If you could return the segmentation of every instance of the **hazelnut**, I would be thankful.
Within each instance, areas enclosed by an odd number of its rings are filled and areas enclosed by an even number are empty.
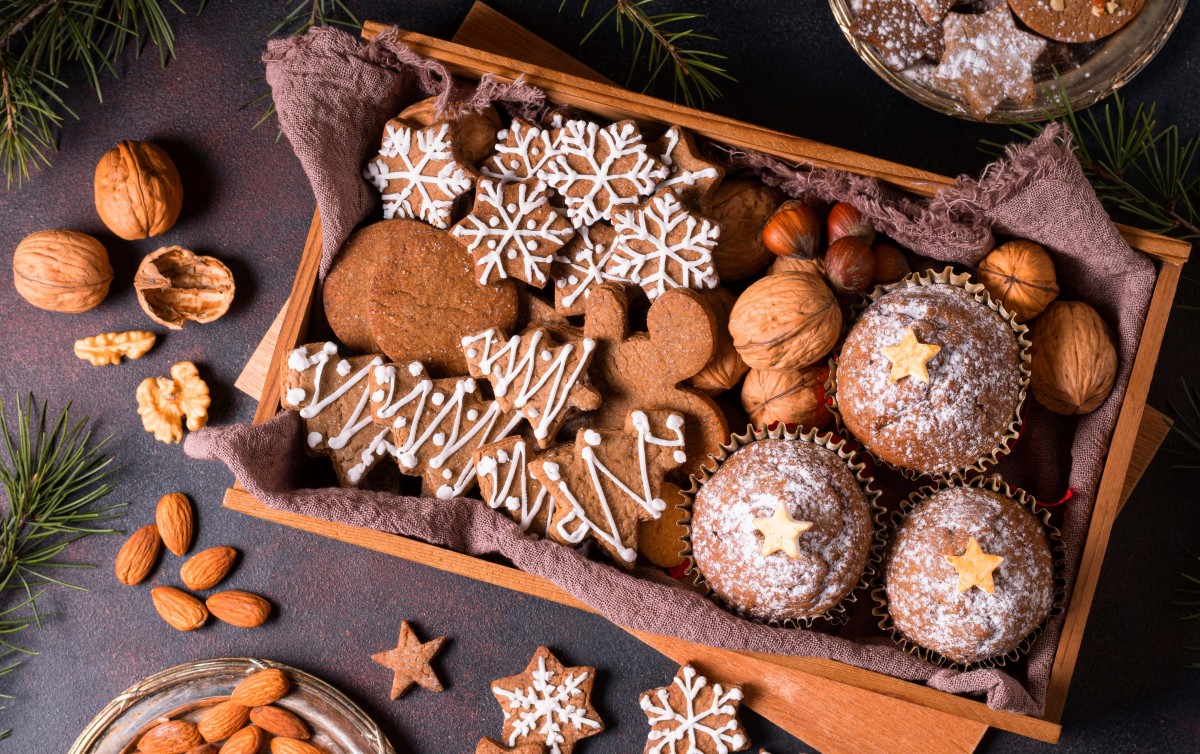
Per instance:
[[[150,142],[122,141],[102,157],[97,166],[94,179],[95,206],[102,221],[116,235],[126,240],[132,240],[156,236],[169,230],[177,220],[182,206],[183,188],[177,169],[165,151]]]
[[[96,239],[85,234],[67,230],[47,230],[30,234],[19,243],[13,254],[14,285],[19,294],[32,305],[45,310],[68,313],[77,313],[91,310],[100,304],[107,296],[113,273],[106,250]]]
[[[709,305],[717,322],[717,344],[713,356],[702,370],[688,380],[693,386],[709,395],[714,396],[735,386],[745,374],[749,368],[735,348],[728,327],[732,309],[736,300],[735,295],[726,288],[720,287],[699,293]]]
[[[712,256],[719,277],[726,281],[747,280],[762,271],[774,257],[763,242],[761,231],[765,223],[782,201],[777,191],[755,180],[739,179],[723,182],[714,192],[708,216],[721,226],[721,236]]]
[[[825,257],[826,276],[835,291],[840,294],[853,294],[862,292],[871,284],[875,273],[875,256],[868,242],[858,236],[849,235],[840,238],[830,244]]]
[[[822,428],[832,419],[825,400],[825,382],[828,375],[828,367],[824,365],[815,365],[804,369],[779,371],[751,369],[747,375],[741,394],[742,404],[754,425],[769,428],[778,421],[791,427]]]
[[[878,242],[871,247],[875,260],[874,275],[871,283],[879,285],[897,282],[909,275],[912,271],[907,259],[902,251],[894,245],[886,242]]]
[[[233,301],[235,289],[232,273],[227,266],[214,257],[197,255],[183,247],[174,246],[161,248],[145,257],[140,264],[134,278],[134,285],[138,300],[143,310],[153,321],[173,329],[182,329],[186,322],[209,323],[224,315]]]
[[[773,253],[781,257],[812,259],[817,253],[820,236],[820,221],[811,207],[798,200],[787,200],[770,217],[762,229],[762,240],[766,247]]]
[[[1028,240],[1015,240],[1004,244],[991,252],[979,265],[979,279],[991,296],[1001,303],[1022,322],[1038,316],[1059,294],[1055,270],[1050,256],[1042,246]]]
[[[828,353],[835,345],[841,332],[843,317],[833,293],[820,277],[806,272],[783,272],[763,277],[748,287],[737,300],[731,313],[729,327],[735,348],[749,366],[758,369],[795,370],[811,365]]]
[[[1090,413],[1102,405],[1111,392],[1117,369],[1117,354],[1114,339],[1107,325],[1096,311],[1086,303],[1058,301],[1050,304],[1035,321],[1031,330],[1031,386],[1034,397],[1050,411],[1065,415]]]
[[[868,244],[873,243],[875,236],[875,231],[872,225],[866,220],[858,209],[846,202],[838,202],[831,209],[827,219],[827,240],[831,244],[838,239],[850,235],[862,237]]]

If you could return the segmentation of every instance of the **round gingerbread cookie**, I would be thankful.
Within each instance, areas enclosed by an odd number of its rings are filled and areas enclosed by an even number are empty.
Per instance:
[[[516,323],[518,312],[518,292],[509,280],[486,287],[477,286],[471,257],[463,251],[461,244],[448,233],[414,222],[393,234],[394,248],[385,264],[377,264],[369,291],[368,307],[370,328],[379,347],[394,362],[420,361],[434,377],[466,375],[469,369],[460,345],[463,338],[491,328],[511,330]]]
[[[1008,0],[1011,9],[1025,25],[1042,36],[1061,42],[1072,43],[1092,42],[1106,37],[1121,29],[1136,17],[1145,4],[1145,0]]]

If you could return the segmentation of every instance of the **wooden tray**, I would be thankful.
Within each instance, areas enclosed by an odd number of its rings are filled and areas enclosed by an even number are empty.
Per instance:
[[[677,661],[696,660],[716,679],[746,684],[749,706],[822,751],[971,751],[989,725],[1047,741],[1057,741],[1061,712],[1112,523],[1136,481],[1161,442],[1168,423],[1144,403],[1181,267],[1190,252],[1190,245],[1135,229],[1121,228],[1131,245],[1158,261],[1159,277],[1097,498],[1097,503],[1050,683],[1046,716],[1040,719],[992,710],[981,703],[832,661],[719,650],[661,636],[636,635]],[[621,90],[599,80],[598,75],[482,5],[476,5],[456,38],[490,49],[514,49],[530,63],[404,31],[400,37],[417,52],[443,61],[454,73],[472,79],[489,72],[507,80],[522,75],[556,99],[611,119],[629,118],[675,122],[710,138],[795,160],[869,175],[925,196],[951,183],[951,179]],[[237,486],[226,492],[226,507],[579,608],[587,608],[551,583],[525,573],[401,537],[271,510]],[[252,359],[238,385],[261,389],[256,423],[273,417],[279,406],[277,374],[288,352],[303,339],[320,256],[320,222],[317,216],[310,231],[288,305],[271,328],[276,337],[269,359]],[[368,22],[363,33],[369,37],[388,27]],[[542,62],[577,73],[575,77],[537,64]]]

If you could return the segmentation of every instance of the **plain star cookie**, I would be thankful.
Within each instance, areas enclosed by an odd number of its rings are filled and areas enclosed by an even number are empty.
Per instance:
[[[954,13],[947,15],[944,22],[945,36],[945,51],[933,75],[946,89],[960,98],[975,116],[984,117],[1006,100],[1028,104],[1037,96],[1032,72],[1034,63],[1047,45],[1046,40],[1019,30],[1007,5],[1000,5],[985,14],[976,15]]]
[[[577,742],[604,731],[604,724],[592,707],[590,697],[595,678],[595,668],[585,666],[566,668],[545,646],[539,647],[523,673],[494,681],[491,689],[504,714],[502,740],[510,747],[534,744],[544,745],[550,754],[570,754]]]
[[[450,123],[443,123],[416,129],[402,120],[396,119],[386,123],[382,145],[377,157],[368,164],[364,176],[382,193],[384,218],[416,218],[442,229],[448,227],[455,199],[471,189],[475,178],[474,171],[455,152]]]
[[[440,651],[447,637],[439,637],[422,644],[407,621],[402,621],[398,643],[396,648],[372,655],[372,661],[393,671],[394,676],[390,694],[392,700],[400,699],[414,684],[431,691],[442,692],[444,687],[430,665],[432,658]]]
[[[643,204],[633,209],[614,213],[613,223],[616,234],[613,253],[606,262],[605,270],[611,276],[640,285],[652,301],[671,288],[711,289],[719,285],[719,278],[713,263],[713,252],[720,234],[720,225],[686,209],[672,190],[666,189],[656,194]]]
[[[656,186],[656,191],[671,188],[686,206],[699,210],[706,206],[713,192],[724,176],[723,168],[700,157],[691,133],[678,126],[671,126],[650,149],[651,154],[656,155],[668,171],[667,178]]]
[[[711,684],[690,665],[684,665],[679,670],[670,685],[642,693],[639,704],[650,722],[651,729],[643,754],[727,754],[749,748],[749,741],[737,717],[743,696],[740,687]]]

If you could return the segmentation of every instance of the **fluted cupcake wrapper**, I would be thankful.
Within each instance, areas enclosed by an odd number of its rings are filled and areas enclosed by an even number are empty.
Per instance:
[[[978,302],[985,305],[997,313],[1012,327],[1019,349],[1019,369],[1021,376],[1017,400],[1005,432],[994,449],[971,464],[945,472],[927,472],[900,466],[880,458],[862,439],[855,436],[846,428],[837,400],[837,356],[828,359],[829,373],[825,383],[827,404],[839,430],[847,437],[856,440],[873,459],[897,471],[909,479],[917,479],[923,476],[933,480],[984,471],[998,463],[1000,458],[1010,453],[1014,442],[1019,437],[1022,423],[1021,413],[1026,401],[1031,377],[1030,356],[1031,343],[1028,338],[1028,327],[1016,321],[1016,316],[990,295],[981,283],[974,282],[971,273],[956,273],[950,266],[938,271],[927,271],[912,273],[902,280],[891,284],[876,286],[854,309],[855,319],[873,303],[890,292],[904,288],[937,285],[950,285],[965,290]],[[846,327],[847,333],[853,325],[852,320]]]
[[[690,488],[684,492],[688,531],[684,538],[685,548],[680,554],[690,562],[686,574],[692,577],[694,585],[716,604],[746,620],[766,625],[794,628],[809,628],[818,618],[838,626],[848,620],[846,612],[849,605],[857,602],[859,593],[868,591],[880,573],[884,548],[887,510],[878,502],[882,493],[873,487],[874,478],[865,473],[867,467],[854,450],[848,449],[846,441],[829,432],[822,433],[820,429],[790,430],[780,421],[771,429],[749,425],[744,433],[731,435],[729,442],[722,445],[719,454],[709,454],[713,464],[705,464],[699,475],[692,475]],[[692,506],[697,492],[720,468],[723,463],[742,447],[767,439],[809,442],[834,452],[846,465],[864,492],[871,510],[872,540],[864,572],[855,586],[833,607],[824,613],[799,619],[767,620],[744,615],[734,606],[727,604],[715,594],[698,567],[692,552]]]
[[[871,613],[879,619],[878,626],[908,653],[941,667],[964,671],[1000,667],[1018,660],[1026,654],[1043,631],[1047,621],[1065,611],[1066,583],[1065,579],[1066,547],[1059,530],[1050,523],[1051,511],[1039,505],[1034,498],[1022,489],[1010,486],[997,475],[977,476],[968,479],[956,473],[910,494],[888,517],[879,567],[879,583],[872,588],[871,595],[876,604]],[[914,508],[935,494],[954,487],[972,487],[988,490],[1010,498],[1033,513],[1041,522],[1050,542],[1053,564],[1054,602],[1046,618],[1009,653],[969,663],[957,662],[908,639],[892,621],[884,580],[884,571],[891,544],[901,522]]]

